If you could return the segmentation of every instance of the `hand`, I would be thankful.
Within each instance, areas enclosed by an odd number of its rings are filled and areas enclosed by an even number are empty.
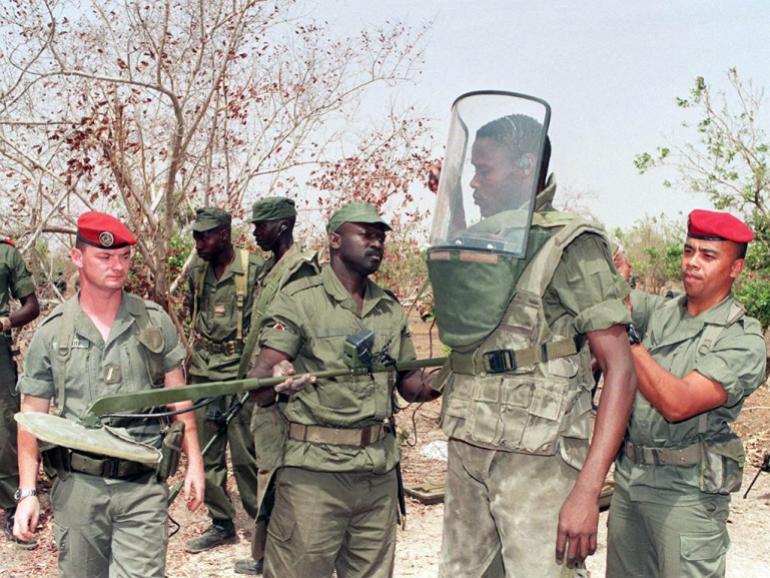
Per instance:
[[[316,377],[309,374],[306,374],[300,377],[295,377],[296,372],[291,362],[284,360],[273,366],[273,377],[288,377],[285,381],[275,386],[274,390],[278,393],[294,394],[300,391],[309,385],[316,384]]]
[[[597,533],[599,514],[598,498],[593,494],[574,487],[560,510],[556,546],[556,563],[581,561],[595,553],[597,545]]]
[[[625,254],[622,250],[619,249],[615,251],[613,258],[613,263],[619,274],[623,277],[627,283],[631,277],[631,275],[633,270],[630,262]]]
[[[183,493],[189,511],[194,511],[202,504],[204,499],[205,485],[204,468],[201,460],[195,460],[194,462],[189,461],[185,475]]]
[[[23,499],[18,503],[14,518],[13,535],[20,540],[27,542],[33,540],[39,517],[40,505],[37,496],[30,496]]]

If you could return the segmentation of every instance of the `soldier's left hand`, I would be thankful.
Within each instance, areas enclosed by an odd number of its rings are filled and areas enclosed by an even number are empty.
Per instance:
[[[597,533],[599,514],[598,497],[592,493],[583,491],[575,486],[560,510],[556,546],[556,563],[581,561],[595,553],[597,545]]]

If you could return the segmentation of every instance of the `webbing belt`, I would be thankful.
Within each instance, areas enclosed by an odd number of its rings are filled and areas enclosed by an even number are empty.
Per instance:
[[[641,465],[657,465],[664,466],[668,465],[677,466],[690,466],[699,464],[701,461],[701,448],[699,442],[683,448],[655,448],[642,446],[626,441],[623,447],[623,451],[627,458],[636,464]]]
[[[233,355],[242,353],[244,344],[242,340],[235,339],[222,342],[216,342],[196,333],[195,346],[199,347],[211,353],[220,354],[224,353],[229,355]]]
[[[570,339],[566,339],[542,344],[534,347],[514,350],[504,349],[481,352],[477,350],[472,352],[464,353],[454,351],[449,355],[452,372],[469,375],[478,375],[484,373],[501,373],[515,370],[520,367],[524,367],[551,360],[575,355],[578,351],[575,341]]]
[[[122,479],[156,471],[144,464],[116,458],[91,456],[60,448],[56,448],[46,452],[49,462],[54,469],[69,472],[75,472],[100,477],[116,479]]]
[[[381,440],[388,434],[385,424],[378,424],[362,428],[335,428],[301,424],[290,422],[288,435],[292,440],[314,443],[320,443],[361,447],[365,447]]]

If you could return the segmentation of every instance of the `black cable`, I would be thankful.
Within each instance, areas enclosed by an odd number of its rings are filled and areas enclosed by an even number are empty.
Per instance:
[[[168,516],[168,521],[175,526],[175,529],[169,533],[168,538],[168,539],[172,538],[175,534],[179,532],[181,528],[181,526],[169,513]]]
[[[147,413],[143,414],[133,413],[120,413],[106,414],[100,417],[101,420],[112,418],[131,418],[135,419],[152,418],[157,418],[170,417],[193,411],[210,404],[219,398],[215,397],[203,398],[195,402],[191,407],[179,410],[168,411],[156,413]]]

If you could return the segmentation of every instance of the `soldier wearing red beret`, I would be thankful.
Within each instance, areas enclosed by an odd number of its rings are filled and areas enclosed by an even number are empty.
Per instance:
[[[638,383],[638,391],[621,454],[616,462],[616,489],[609,512],[607,576],[629,578],[724,576],[729,539],[726,526],[731,493],[740,488],[744,458],[742,443],[729,426],[739,415],[744,400],[765,380],[766,348],[760,323],[747,315],[732,294],[732,287],[743,268],[747,245],[754,237],[748,225],[728,213],[698,210],[690,214],[681,265],[684,294],[672,300],[635,291],[631,295],[633,325],[629,331]]]
[[[175,387],[185,385],[181,365],[185,356],[170,318],[158,305],[123,291],[131,264],[131,248],[137,240],[123,223],[108,214],[89,212],[79,217],[76,243],[70,256],[80,275],[80,292],[61,305],[40,325],[30,344],[19,388],[23,396],[20,410],[47,413],[54,399],[53,413],[77,421],[92,401],[104,395],[139,391],[154,387]],[[51,494],[61,577],[122,576],[164,577],[167,536],[167,489],[154,467],[127,460],[106,457],[57,447],[44,452],[44,462],[58,473]],[[20,427],[18,439],[20,479],[14,534],[21,540],[31,540],[40,514],[35,484],[38,470],[38,440],[30,433]],[[195,509],[203,501],[203,468],[193,413],[178,414],[185,427],[183,446],[189,458],[184,489],[189,509]],[[115,418],[107,423],[120,428],[137,441],[160,448],[162,422],[158,419]],[[173,404],[172,410],[192,407],[189,402]]]

